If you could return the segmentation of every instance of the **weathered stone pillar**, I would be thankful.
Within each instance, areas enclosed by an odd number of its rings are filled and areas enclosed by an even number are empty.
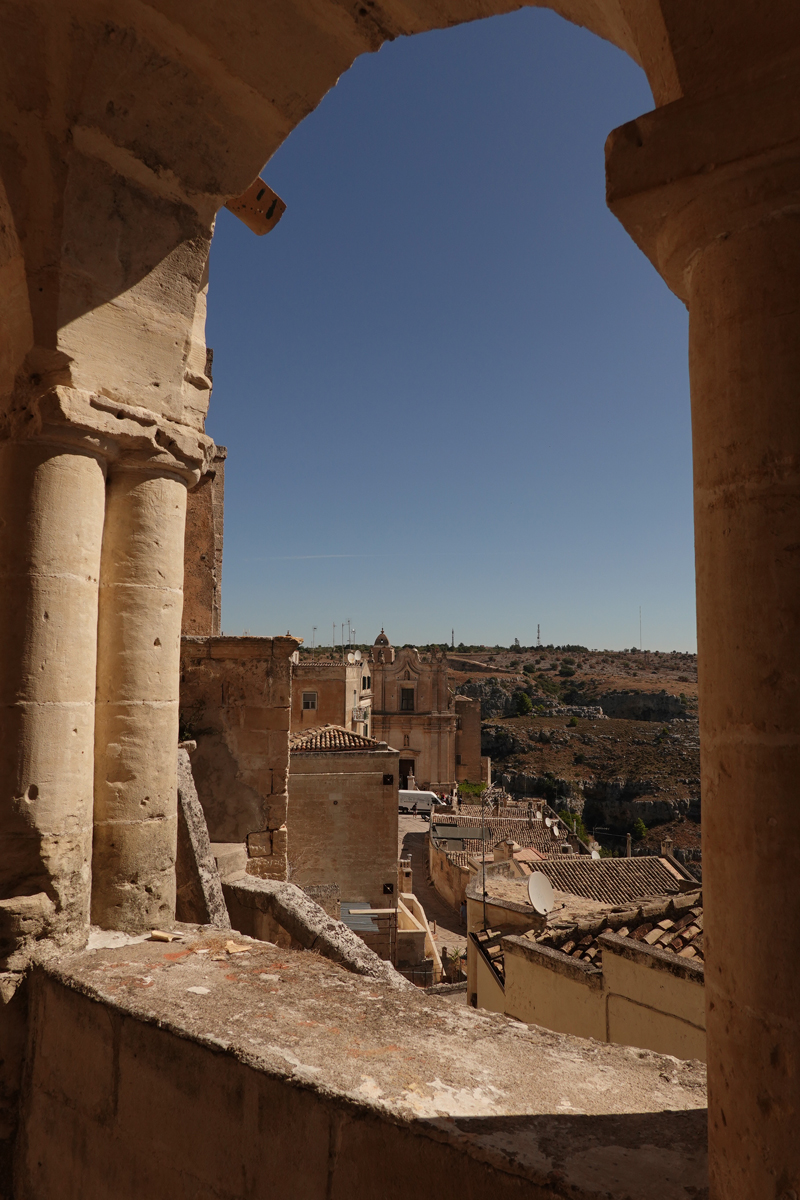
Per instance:
[[[124,464],[110,469],[102,557],[98,631],[95,803],[92,902],[92,921],[106,928],[136,931],[172,923],[175,912],[175,860],[177,829],[177,744],[186,480],[171,473]]]
[[[95,674],[98,582],[105,496],[104,464],[97,455],[82,447],[37,440],[0,443],[0,656],[0,694],[3,713],[0,725],[0,845],[0,960],[5,959],[30,936],[71,933],[78,941],[88,925],[92,818]],[[29,899],[40,893],[38,908]]]
[[[693,433],[702,780],[711,1197],[715,1200],[789,1199],[800,1194],[800,1145],[795,1132],[800,1108],[800,1026],[797,977],[800,934],[794,915],[800,908],[800,801],[800,337],[800,85],[785,80],[748,95],[675,103],[616,131],[608,143],[610,205],[689,309]]]

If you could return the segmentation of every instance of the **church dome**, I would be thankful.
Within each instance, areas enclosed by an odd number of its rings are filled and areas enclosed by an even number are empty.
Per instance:
[[[381,632],[375,640],[374,645],[377,646],[390,646],[389,640],[382,627]]]

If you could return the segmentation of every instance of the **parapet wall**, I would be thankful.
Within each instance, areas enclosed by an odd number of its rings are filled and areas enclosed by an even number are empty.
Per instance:
[[[704,1079],[699,1065],[526,1028],[502,1016],[488,1016],[409,990],[399,992],[372,978],[358,978],[318,955],[251,942],[205,929],[171,945],[143,942],[69,956],[41,957],[31,979],[31,1028],[15,1192],[16,1200],[180,1200],[212,1196],[219,1200],[397,1200],[433,1195],[442,1200],[489,1196],[496,1200],[682,1200],[706,1194]]]

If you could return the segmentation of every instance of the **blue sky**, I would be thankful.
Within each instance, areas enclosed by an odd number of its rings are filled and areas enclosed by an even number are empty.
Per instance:
[[[637,644],[641,604],[645,648],[695,649],[694,584],[686,312],[605,207],[603,146],[610,130],[654,106],[644,74],[621,51],[543,9],[526,11],[395,42],[359,59],[274,156],[262,174],[288,205],[275,232],[258,239],[223,209],[213,239],[207,341],[216,354],[208,432],[227,448],[222,627],[227,634],[295,634],[329,644],[333,625],[351,619],[360,641],[372,641],[383,625],[395,643],[450,640],[486,644],[534,643],[538,622],[545,643],[617,648]]]

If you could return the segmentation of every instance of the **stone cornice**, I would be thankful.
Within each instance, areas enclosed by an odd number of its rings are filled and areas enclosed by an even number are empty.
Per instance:
[[[25,407],[10,414],[5,423],[5,437],[11,440],[26,440],[33,438],[81,448],[118,466],[172,472],[184,478],[191,486],[211,466],[216,450],[213,440],[203,432],[140,407],[120,403],[103,395],[61,385],[57,385],[31,399]]]

